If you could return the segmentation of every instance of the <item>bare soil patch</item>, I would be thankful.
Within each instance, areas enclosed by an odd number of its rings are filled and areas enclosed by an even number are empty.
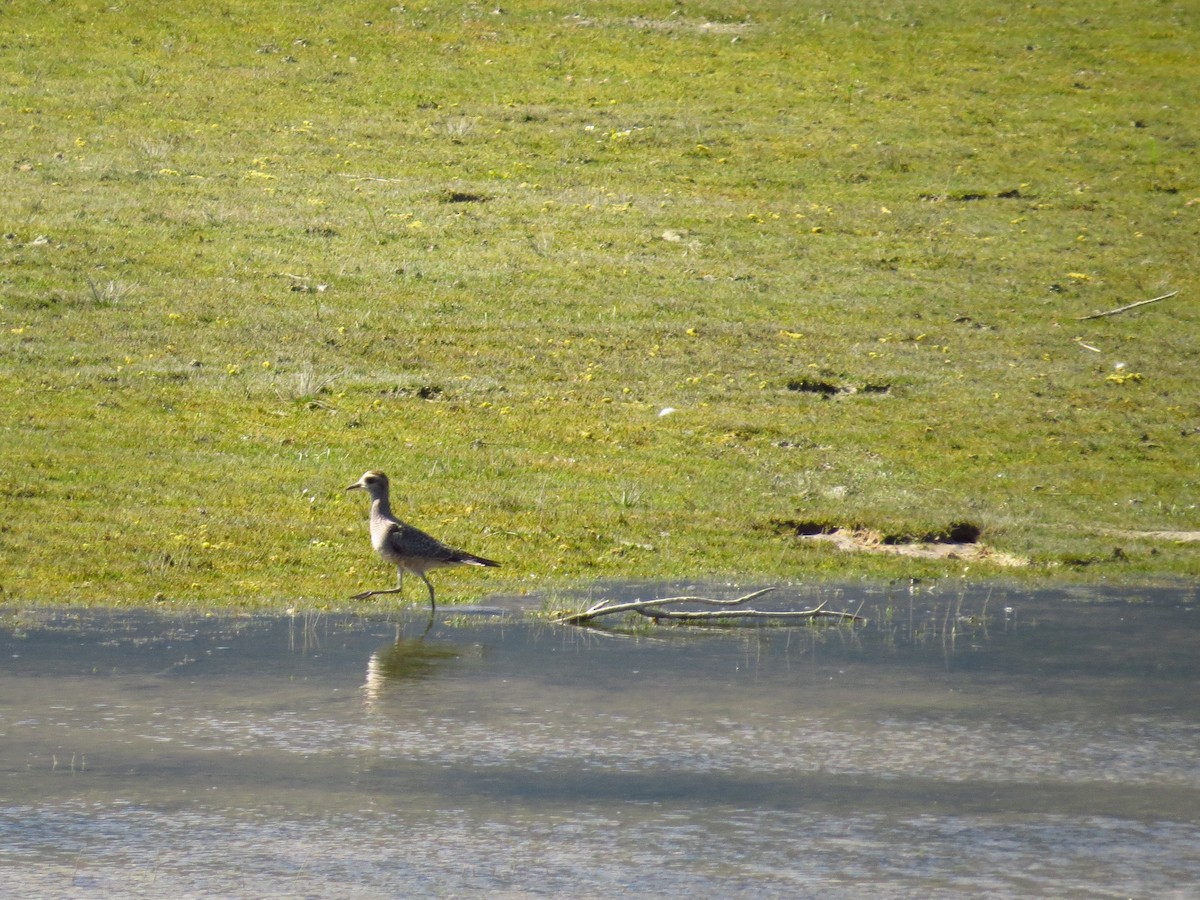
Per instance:
[[[1114,530],[1106,533],[1121,537],[1161,540],[1183,543],[1200,542],[1200,531],[1183,531],[1163,530],[1145,531],[1123,530]]]
[[[792,532],[798,539],[828,542],[845,551],[887,554],[916,558],[974,561],[985,561],[998,565],[1013,567],[1029,566],[1029,558],[999,551],[980,542],[981,528],[969,522],[955,522],[940,531],[917,536],[907,535],[889,535],[873,529],[849,526],[837,526],[813,522],[780,521],[776,523],[777,530],[783,533]]]

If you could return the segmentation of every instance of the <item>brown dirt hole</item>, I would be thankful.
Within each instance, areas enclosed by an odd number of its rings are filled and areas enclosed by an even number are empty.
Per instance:
[[[842,550],[875,553],[886,553],[916,558],[970,561],[983,560],[1002,566],[1025,566],[1030,563],[1028,559],[994,550],[980,542],[981,527],[969,522],[955,522],[940,530],[921,535],[901,534],[888,535],[858,526],[839,526],[814,520],[773,520],[770,524],[776,533],[793,536],[804,540],[828,542]]]
[[[829,397],[842,394],[886,394],[890,392],[892,386],[885,384],[865,384],[860,387],[849,385],[840,385],[833,382],[803,376],[798,378],[793,378],[786,383],[786,388],[790,391],[815,394],[825,397]]]

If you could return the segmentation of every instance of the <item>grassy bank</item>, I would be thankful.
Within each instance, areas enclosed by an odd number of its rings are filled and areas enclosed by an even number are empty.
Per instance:
[[[0,174],[0,584],[8,601],[104,602],[331,603],[392,577],[369,553],[362,496],[341,494],[367,467],[390,473],[400,514],[456,545],[506,562],[504,570],[437,575],[445,599],[607,577],[877,578],[962,575],[965,563],[849,553],[796,538],[797,530],[855,525],[900,541],[972,523],[987,546],[1027,561],[1030,575],[1116,579],[1200,575],[1199,545],[1140,533],[1200,530],[1200,403],[1196,248],[1200,243],[1194,10],[1184,3],[851,3],[832,11],[808,2],[515,4],[245,3],[181,13],[154,3],[28,3],[3,7],[3,163]],[[1079,317],[1175,291],[1174,298],[1087,322]],[[987,560],[970,563],[972,578],[1001,571]]]

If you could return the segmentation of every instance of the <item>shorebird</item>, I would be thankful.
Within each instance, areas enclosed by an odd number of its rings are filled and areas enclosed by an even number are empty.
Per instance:
[[[436,609],[435,590],[425,572],[438,568],[461,565],[499,567],[500,563],[446,545],[420,530],[396,518],[391,511],[389,500],[389,480],[382,471],[370,470],[345,490],[366,490],[371,497],[370,516],[370,532],[372,544],[381,558],[397,566],[397,588],[367,591],[354,595],[351,599],[364,599],[377,595],[401,592],[404,572],[408,571],[420,577],[428,588],[432,614]]]

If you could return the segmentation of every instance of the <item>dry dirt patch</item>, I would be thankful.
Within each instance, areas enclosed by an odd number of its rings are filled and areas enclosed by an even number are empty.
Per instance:
[[[1106,533],[1116,536],[1137,539],[1165,540],[1180,543],[1200,542],[1200,531],[1175,531],[1167,530],[1145,531],[1113,530]]]
[[[981,531],[978,526],[964,522],[953,523],[941,532],[919,536],[889,535],[867,528],[832,526],[818,523],[786,521],[775,523],[776,529],[783,533],[792,533],[801,540],[822,541],[830,543],[844,551],[890,554],[913,558],[973,561],[984,561],[1003,566],[1014,567],[1029,566],[1030,559],[1000,551],[979,542]]]

